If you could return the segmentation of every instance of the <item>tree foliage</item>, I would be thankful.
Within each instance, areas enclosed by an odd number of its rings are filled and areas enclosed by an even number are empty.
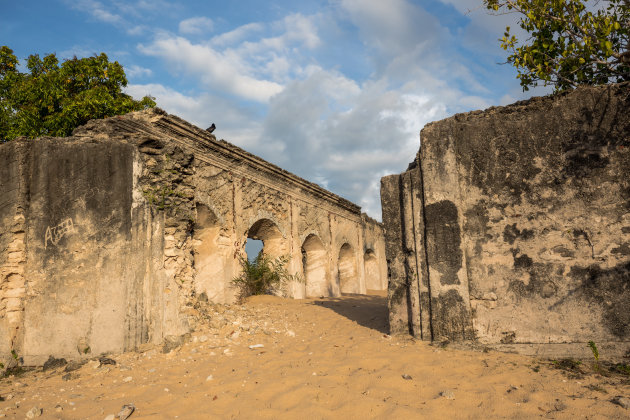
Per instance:
[[[42,59],[37,54],[30,55],[26,61],[28,72],[22,73],[18,67],[18,60],[9,47],[3,45],[0,49],[0,142],[6,141],[22,136],[33,138],[46,135],[51,136],[69,136],[72,130],[91,119],[108,117],[155,106],[153,98],[146,96],[139,102],[121,91],[128,84],[123,68],[117,61],[110,62],[104,53],[86,58],[74,58],[66,60],[60,65],[55,53],[47,55]]]
[[[506,60],[517,68],[521,86],[526,90],[541,83],[545,85],[553,85],[557,91],[570,89],[582,84],[597,85],[630,80],[630,0],[591,1],[587,0],[484,0],[486,7],[497,13],[516,13],[520,15],[519,26],[531,35],[523,44],[513,35],[508,27],[500,40],[502,48],[511,53]]]

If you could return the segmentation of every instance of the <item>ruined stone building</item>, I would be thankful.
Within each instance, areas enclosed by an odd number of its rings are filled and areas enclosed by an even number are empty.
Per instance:
[[[243,256],[246,238],[262,239],[266,254],[290,256],[289,272],[300,274],[306,281],[290,284],[286,294],[293,297],[338,296],[341,292],[365,293],[367,289],[385,289],[387,279],[382,225],[362,214],[358,206],[238,148],[178,118],[155,110],[88,122],[67,138],[20,139],[0,145],[0,332],[0,359],[8,360],[13,349],[29,364],[42,363],[50,355],[75,359],[105,352],[133,349],[145,342],[159,343],[166,336],[189,332],[188,316],[195,298],[203,295],[217,303],[234,301],[236,291],[230,287],[230,280],[240,272],[239,257]]]
[[[390,326],[393,332],[407,332],[425,340],[470,339],[501,349],[541,355],[590,356],[587,341],[595,340],[603,358],[630,357],[630,84],[580,88],[568,94],[533,99],[508,106],[461,114],[428,125],[421,131],[421,147],[417,157],[405,173],[382,178],[381,193],[390,278],[389,283]]]

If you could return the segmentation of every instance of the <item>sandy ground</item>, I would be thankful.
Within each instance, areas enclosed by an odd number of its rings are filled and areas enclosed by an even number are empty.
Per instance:
[[[609,401],[617,395],[630,397],[630,382],[625,375],[603,376],[593,373],[589,361],[582,364],[583,374],[556,369],[551,362],[518,355],[438,347],[403,337],[389,337],[386,333],[386,304],[383,295],[353,296],[338,298],[291,300],[268,296],[250,298],[244,305],[210,305],[198,328],[184,345],[164,354],[161,347],[145,348],[143,352],[109,355],[117,365],[102,365],[95,359],[70,372],[63,367],[44,371],[40,369],[0,380],[0,415],[21,419],[43,411],[39,419],[104,419],[119,412],[124,404],[133,403],[136,408],[130,419],[305,419],[528,418],[584,418],[595,419],[630,418],[630,411]]]

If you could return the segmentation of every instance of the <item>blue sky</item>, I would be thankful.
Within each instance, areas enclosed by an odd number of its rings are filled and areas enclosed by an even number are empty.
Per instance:
[[[489,16],[479,0],[271,0],[267,1],[71,0],[0,1],[0,44],[10,46],[21,60],[33,53],[55,53],[61,58],[88,56],[102,52],[125,67],[129,82],[127,92],[136,97],[152,94],[159,106],[203,128],[215,122],[218,136],[359,204],[370,215],[380,220],[379,178],[404,171],[420,147],[419,131],[426,123],[458,113],[508,103],[549,91],[541,88],[523,94],[511,66],[497,64],[506,61],[497,41],[507,24],[515,28],[515,15]]]

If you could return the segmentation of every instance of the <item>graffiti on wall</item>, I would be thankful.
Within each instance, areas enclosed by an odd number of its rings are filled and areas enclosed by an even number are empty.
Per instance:
[[[56,246],[63,237],[74,232],[74,226],[73,222],[71,218],[67,218],[57,225],[53,227],[48,226],[45,233],[45,247],[46,249],[49,243]]]

